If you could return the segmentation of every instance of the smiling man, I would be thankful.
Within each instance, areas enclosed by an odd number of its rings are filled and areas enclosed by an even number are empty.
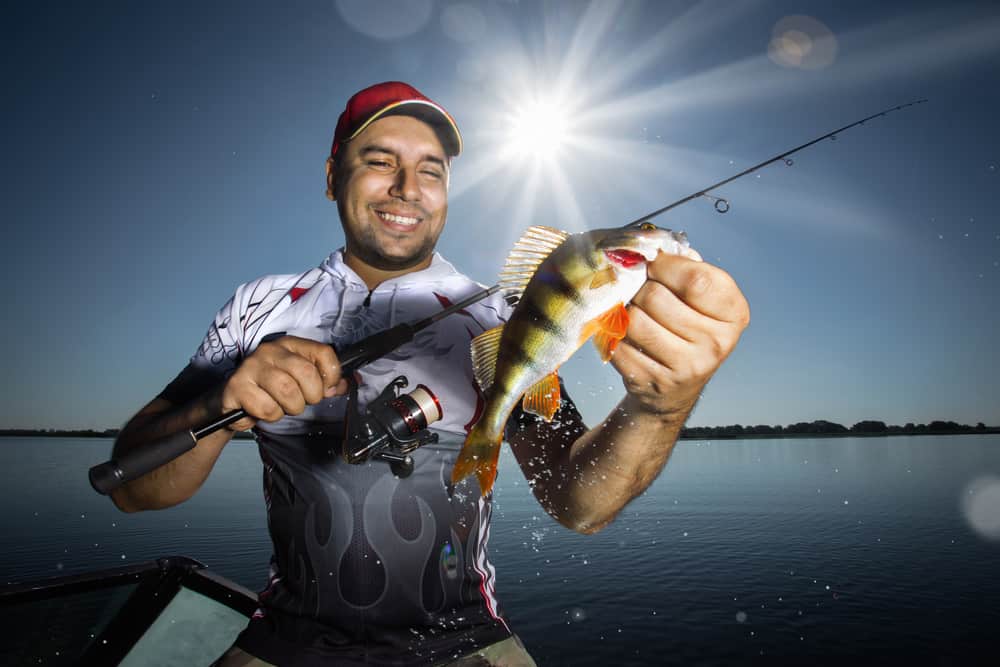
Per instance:
[[[413,474],[400,479],[383,461],[349,464],[340,455],[348,387],[333,350],[397,324],[421,319],[482,289],[433,250],[446,222],[451,161],[462,149],[460,132],[448,112],[406,84],[387,81],[354,94],[338,121],[327,167],[327,196],[336,202],[346,242],[319,266],[296,275],[268,275],[240,286],[219,312],[186,369],[124,427],[114,447],[116,456],[144,442],[200,424],[230,410],[243,409],[251,416],[200,441],[193,450],[115,492],[112,499],[124,511],[164,508],[182,502],[198,491],[234,431],[253,427],[262,461],[268,526],[274,548],[269,582],[259,596],[260,608],[218,665],[534,665],[500,608],[487,547],[492,497],[481,497],[475,478],[452,485],[451,472],[465,436],[484,406],[472,372],[470,339],[505,322],[512,307],[496,294],[426,328],[409,343],[357,371],[359,402],[369,404],[397,375],[433,390],[443,417],[432,425],[440,440],[413,451]],[[586,534],[600,529],[650,484],[664,466],[683,423],[707,381],[734,347],[749,318],[746,302],[732,278],[704,262],[661,254],[648,267],[648,279],[632,303],[630,329],[611,360],[625,382],[626,396],[602,424],[588,430],[565,393],[558,417],[560,430],[517,411],[508,424],[508,439],[541,505],[562,524]]]

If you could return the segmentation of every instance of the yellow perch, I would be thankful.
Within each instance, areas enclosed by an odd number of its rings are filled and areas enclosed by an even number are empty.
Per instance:
[[[469,432],[451,475],[454,484],[475,472],[483,495],[493,487],[505,424],[520,399],[524,410],[550,421],[560,403],[558,368],[592,336],[604,362],[608,360],[629,326],[629,317],[625,307],[647,279],[646,266],[660,251],[701,259],[689,245],[684,233],[659,228],[647,221],[623,227],[571,234],[548,227],[531,226],[510,252],[499,282],[504,290],[521,296],[508,322],[476,337],[471,344],[474,374],[487,400],[482,415]]]

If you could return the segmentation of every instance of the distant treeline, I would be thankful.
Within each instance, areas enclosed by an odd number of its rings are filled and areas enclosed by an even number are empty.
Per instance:
[[[888,425],[881,421],[860,421],[850,427],[823,420],[786,425],[760,425],[746,426],[738,424],[723,426],[699,427],[684,427],[679,436],[683,439],[770,437],[862,436],[982,433],[1000,433],[1000,426],[986,426],[981,422],[971,426],[950,421],[935,421],[925,424]],[[0,436],[100,437],[115,438],[120,429],[91,430],[23,429],[0,429]],[[251,439],[254,435],[249,431],[236,433],[234,437]]]
[[[925,424],[888,425],[881,421],[860,421],[848,427],[841,424],[822,420],[810,422],[799,422],[785,426],[757,425],[752,426],[734,425],[707,427],[684,427],[679,437],[689,439],[718,438],[742,438],[758,436],[781,437],[850,436],[871,436],[982,433],[1000,433],[1000,427],[988,427],[980,421],[975,427],[950,421],[935,421]]]

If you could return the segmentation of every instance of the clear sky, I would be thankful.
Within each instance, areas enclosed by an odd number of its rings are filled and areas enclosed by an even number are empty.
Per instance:
[[[890,106],[921,98],[930,102],[867,123],[720,190],[733,207],[721,216],[706,199],[691,202],[657,219],[657,224],[687,231],[693,247],[737,278],[751,305],[753,321],[736,351],[708,387],[689,424],[779,424],[826,418],[849,425],[867,418],[902,424],[940,419],[1000,425],[1000,214],[1000,6],[995,2],[660,2],[373,2],[345,0],[244,2],[19,3],[5,13],[2,196],[3,311],[0,428],[102,428],[119,426],[185,366],[217,309],[239,283],[267,273],[295,273],[316,265],[343,242],[335,206],[325,199],[323,169],[337,116],[353,91],[382,80],[405,79],[450,109],[466,137],[466,152],[454,164],[449,220],[439,248],[458,268],[491,285],[512,242],[531,223],[576,230],[619,225],[805,141]],[[593,424],[621,397],[621,383],[588,346],[564,367],[569,390]],[[543,123],[547,107],[559,110],[534,145],[514,119],[526,113]],[[562,145],[544,147],[561,130]]]

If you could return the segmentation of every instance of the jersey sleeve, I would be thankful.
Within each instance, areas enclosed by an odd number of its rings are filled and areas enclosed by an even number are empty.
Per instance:
[[[230,376],[242,360],[244,347],[240,327],[233,324],[240,322],[237,305],[242,286],[217,313],[199,346],[187,365],[157,396],[175,405],[183,404],[203,394]]]

